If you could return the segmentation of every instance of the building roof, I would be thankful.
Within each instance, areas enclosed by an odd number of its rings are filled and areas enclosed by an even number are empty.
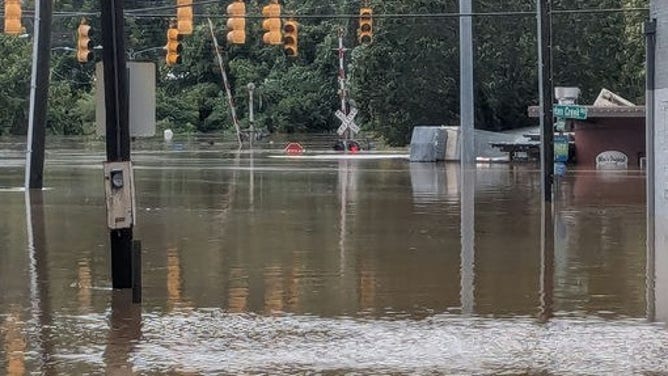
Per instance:
[[[644,106],[582,106],[588,109],[587,118],[644,118],[646,110]],[[539,106],[529,106],[528,113],[529,117],[534,118],[539,117]]]

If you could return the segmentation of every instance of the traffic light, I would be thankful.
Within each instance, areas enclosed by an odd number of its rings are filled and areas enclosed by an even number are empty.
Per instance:
[[[5,0],[4,25],[4,33],[8,34],[17,35],[22,33],[23,29],[21,21],[22,11],[21,4],[21,0]]]
[[[77,30],[77,42],[76,57],[78,62],[83,64],[93,59],[93,42],[90,37],[91,37],[91,26],[88,25],[86,20],[82,20]]]
[[[180,64],[182,60],[181,58],[182,46],[180,42],[181,36],[178,29],[173,25],[167,30],[166,60],[166,64],[172,66],[170,65]]]
[[[244,44],[246,37],[245,26],[246,28],[246,20],[245,18],[246,8],[244,0],[234,0],[236,1],[228,5],[227,10],[228,17],[227,26],[228,30],[227,39],[228,43],[233,44]]]
[[[266,44],[275,45],[279,45],[282,43],[281,22],[280,17],[281,11],[281,7],[278,3],[278,0],[274,0],[268,5],[263,7],[262,12],[265,19],[262,24],[264,30],[266,31],[263,36],[263,42]]]
[[[177,0],[177,27],[179,34],[189,35],[193,33],[193,8],[192,6],[193,0]]]
[[[361,8],[360,13],[358,33],[358,39],[360,43],[366,44],[371,43],[373,34],[372,8]]]
[[[284,50],[287,56],[293,56],[293,57],[298,55],[298,22],[291,20],[288,21],[283,24],[283,32]]]

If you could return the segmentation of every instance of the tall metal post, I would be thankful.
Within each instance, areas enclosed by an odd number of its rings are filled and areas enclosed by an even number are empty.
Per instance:
[[[462,168],[471,168],[475,167],[474,121],[474,92],[473,69],[473,49],[472,26],[472,7],[471,0],[460,0],[459,4],[460,8],[460,43],[460,114],[461,160]]]
[[[656,21],[653,18],[645,23],[644,28],[646,39],[646,150],[646,198],[647,202],[646,239],[647,253],[646,262],[647,276],[646,285],[647,289],[646,293],[647,313],[649,319],[651,320],[655,317],[654,286],[655,256],[655,217],[654,213],[655,207],[655,168],[654,159],[655,155],[654,144],[654,124],[655,118],[654,113],[655,109],[654,90],[655,81],[656,45]]]
[[[101,17],[104,77],[106,120],[106,144],[107,158],[108,162],[130,161],[129,105],[125,45],[123,6],[123,0],[100,0]],[[132,243],[133,233],[132,228],[124,229],[110,230],[112,261],[112,288],[132,288]]]
[[[660,321],[668,321],[668,173],[665,162],[668,157],[668,92],[668,38],[668,3],[664,0],[656,0],[651,2],[651,17],[656,23],[655,46],[653,73],[654,83],[649,89],[654,93],[648,97],[647,106],[653,108],[649,114],[648,122],[649,138],[646,142],[654,144],[648,148],[649,175],[648,184],[652,185],[648,191],[652,196],[648,201],[648,205],[653,204],[653,208],[648,208],[653,215],[648,224],[653,231],[653,256],[653,270],[647,270],[654,278],[654,294],[653,298],[655,305],[655,318]]]
[[[538,0],[537,5],[538,54],[540,115],[541,141],[541,160],[542,190],[543,200],[547,202],[552,202],[553,190],[554,160],[554,145],[553,92],[552,59],[551,0]]]
[[[30,91],[30,104],[29,123],[27,135],[27,146],[25,180],[25,189],[42,189],[45,152],[45,133],[47,116],[48,94],[50,71],[50,49],[52,14],[52,0],[37,0],[35,6],[32,69]]]
[[[344,29],[340,28],[338,34],[338,48],[339,66],[338,77],[339,87],[339,91],[341,102],[341,111],[344,115],[348,115],[347,106],[346,77],[345,68],[345,56],[346,50],[343,44],[343,39]],[[349,140],[350,138],[350,129],[347,129],[344,134],[344,139]]]

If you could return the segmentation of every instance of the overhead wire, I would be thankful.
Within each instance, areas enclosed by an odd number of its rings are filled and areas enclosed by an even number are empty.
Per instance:
[[[462,13],[455,12],[449,13],[377,13],[372,16],[377,19],[390,18],[448,18],[471,17],[501,17],[524,16],[536,16],[536,11],[501,11],[499,12],[484,12]],[[627,13],[640,13],[649,12],[649,8],[643,7],[636,7],[632,8],[600,8],[578,9],[554,9],[550,12],[555,15],[584,14]],[[124,11],[125,15],[132,18],[174,18],[175,14],[159,12],[160,13],[143,13],[146,12],[153,12],[157,10],[176,9],[182,6],[176,5],[158,7],[129,9]],[[279,16],[283,18],[318,19],[345,19],[358,18],[359,14],[292,14]],[[54,12],[53,17],[63,17],[100,16],[100,12]],[[194,17],[215,18],[228,18],[227,14],[198,13],[194,13]],[[245,19],[261,19],[265,18],[262,14],[246,14]],[[34,16],[34,10],[24,10],[24,17],[29,17]],[[207,0],[198,3],[196,5],[205,4],[217,3],[219,0]],[[5,16],[1,12],[0,16]]]

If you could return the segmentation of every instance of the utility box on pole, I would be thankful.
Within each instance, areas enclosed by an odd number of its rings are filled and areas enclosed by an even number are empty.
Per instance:
[[[127,229],[132,228],[135,223],[135,198],[134,179],[131,161],[126,161],[122,162],[104,162],[105,190],[108,224],[108,228],[112,230]]]
[[[129,103],[129,124],[131,137],[151,137],[155,135],[156,129],[156,122],[155,118],[156,106],[156,68],[154,63],[138,62],[127,62],[128,71]],[[105,135],[106,123],[105,101],[104,94],[103,65],[100,61],[96,66],[96,115],[97,133],[100,137]]]

